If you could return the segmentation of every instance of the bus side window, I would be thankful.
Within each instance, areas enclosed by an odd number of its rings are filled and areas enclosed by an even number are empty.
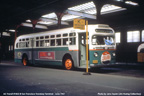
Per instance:
[[[26,47],[29,47],[29,42],[26,42]]]
[[[40,43],[40,47],[44,47],[44,40],[41,40]]]
[[[61,39],[57,39],[56,42],[56,46],[61,46]]]
[[[68,38],[64,38],[63,41],[63,45],[68,45],[67,42],[68,42]]]
[[[52,45],[50,46],[55,46],[55,39],[52,39],[50,44]]]
[[[75,45],[76,43],[76,38],[74,37],[72,38],[70,38],[70,45]]]
[[[36,47],[39,47],[39,41],[36,41]]]
[[[45,46],[50,46],[49,40],[45,40]]]
[[[18,42],[16,45],[16,48],[18,48]]]

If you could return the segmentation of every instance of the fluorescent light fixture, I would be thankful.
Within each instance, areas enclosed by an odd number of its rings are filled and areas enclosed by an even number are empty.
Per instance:
[[[16,31],[14,29],[11,29],[7,31],[14,32]]]
[[[32,22],[30,20],[26,20],[26,22]]]
[[[42,17],[47,18],[53,18],[53,19],[58,17],[56,15],[53,11],[52,13],[47,14],[42,16]]]
[[[72,7],[68,8],[68,10],[70,10],[82,12],[89,14],[96,15],[97,13],[95,3],[94,5],[93,1],[90,2],[82,4]],[[109,4],[107,4],[103,6],[101,12],[101,14],[106,14],[119,11],[126,10],[126,8],[124,8],[117,6]],[[117,0],[120,1],[124,1],[122,0]]]
[[[130,5],[137,6],[138,6],[138,3],[137,3],[130,1],[125,1],[125,3]]]
[[[47,26],[41,25],[37,25],[34,27],[41,29],[48,29]],[[22,26],[31,27],[33,27],[32,24],[28,23],[22,23]]]
[[[123,0],[122,0],[116,0],[114,1],[123,2]]]
[[[43,24],[48,25],[53,23],[53,22],[41,21],[39,21],[38,24]]]
[[[2,32],[2,35],[5,36],[10,36],[10,33],[6,32]],[[1,37],[1,33],[0,35]]]
[[[119,11],[126,10],[126,8],[124,8],[117,6],[109,4],[107,4],[103,6],[101,12],[101,14],[106,14]]]
[[[75,18],[79,18],[80,16],[73,15],[67,14],[69,15],[65,15],[62,17],[62,21],[71,20]]]
[[[70,10],[79,11],[83,11],[87,9],[94,8],[95,6],[95,5],[92,1],[87,3],[81,4],[73,7],[67,8]]]

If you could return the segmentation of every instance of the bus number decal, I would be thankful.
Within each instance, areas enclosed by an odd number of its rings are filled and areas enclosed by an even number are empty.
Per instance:
[[[54,60],[55,58],[55,52],[39,52],[39,59],[45,59]]]

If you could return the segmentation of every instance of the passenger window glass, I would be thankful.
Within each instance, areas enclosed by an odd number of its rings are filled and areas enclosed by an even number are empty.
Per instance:
[[[61,37],[61,34],[57,34],[59,35],[56,35],[56,37]]]
[[[40,37],[36,37],[37,41],[39,38]]]
[[[69,36],[76,36],[76,33],[70,33]]]
[[[49,37],[50,36],[45,36],[45,39],[48,39]]]
[[[26,47],[29,47],[29,42],[26,42]]]
[[[28,39],[30,38],[26,38],[26,41],[30,40]]]
[[[61,39],[57,39],[56,42],[56,46],[61,46]]]
[[[54,38],[55,36],[56,35],[51,35],[51,38]]]
[[[63,41],[63,45],[68,45],[68,38],[64,38]]]
[[[16,48],[18,48],[18,42],[16,45]]]
[[[55,46],[55,40],[51,40],[51,46]]]
[[[40,47],[43,47],[44,45],[44,40],[40,41]]]
[[[76,44],[75,41],[76,41],[75,38],[70,38],[70,45],[75,45]]]
[[[45,40],[45,46],[50,46],[49,40]]]
[[[44,39],[43,35],[42,37],[41,35],[40,39]]]
[[[69,35],[66,33],[62,35],[64,36],[62,37],[67,37]]]
[[[36,47],[39,47],[39,41],[36,41]]]
[[[22,39],[22,41],[25,41],[25,39]]]

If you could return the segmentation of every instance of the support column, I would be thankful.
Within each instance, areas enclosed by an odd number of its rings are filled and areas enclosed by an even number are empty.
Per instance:
[[[37,23],[39,20],[32,20],[31,18],[31,22],[33,27],[33,34],[35,31],[35,27]]]
[[[64,15],[64,13],[60,12],[56,12],[56,13],[58,20],[58,28],[61,28],[61,20]]]
[[[96,22],[97,24],[100,23],[98,24],[102,23],[102,21],[101,10],[104,4],[103,2],[105,1],[102,0],[93,0],[94,3],[96,7],[96,13],[97,11],[96,18]]]
[[[15,35],[15,41],[17,37],[17,32],[18,28],[22,25],[18,25],[16,26]]]
[[[2,40],[3,34],[2,36],[3,32],[1,32],[0,43],[0,64],[3,56],[3,49],[2,51],[3,44]]]

